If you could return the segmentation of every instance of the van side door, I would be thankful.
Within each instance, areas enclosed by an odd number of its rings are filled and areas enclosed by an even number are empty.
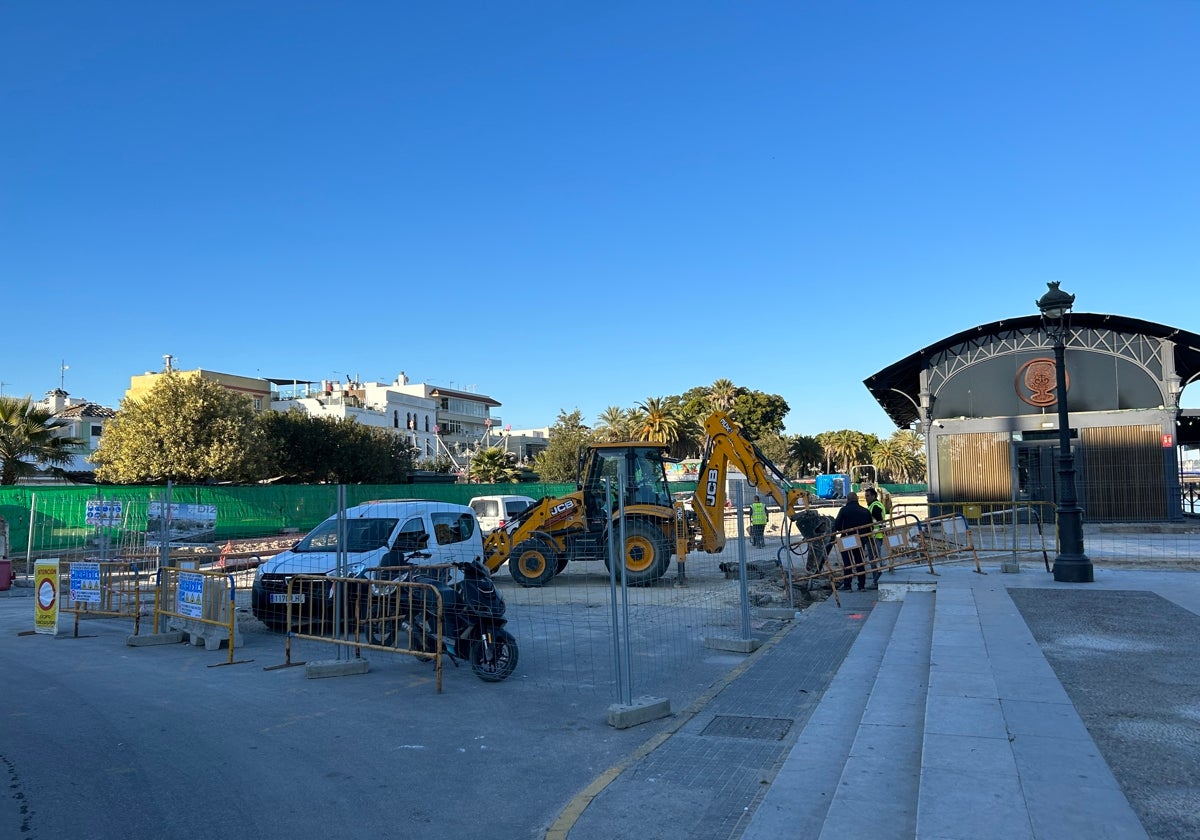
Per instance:
[[[439,558],[433,562],[470,562],[477,558],[482,559],[482,540],[478,522],[473,511],[433,511],[429,514],[433,532],[433,541],[437,546],[436,550]]]

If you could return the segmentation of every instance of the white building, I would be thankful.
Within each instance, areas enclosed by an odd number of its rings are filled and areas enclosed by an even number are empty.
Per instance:
[[[106,425],[116,414],[116,410],[82,399],[74,399],[64,390],[57,388],[47,392],[43,399],[35,403],[36,406],[52,413],[65,423],[59,434],[80,439],[85,443],[75,454],[71,463],[60,467],[68,476],[87,481],[94,470],[94,465],[86,460],[97,448]]]
[[[437,400],[403,388],[401,380],[407,381],[403,374],[392,384],[378,383],[321,381],[316,388],[293,389],[293,394],[278,392],[272,393],[271,408],[277,411],[300,410],[311,416],[353,420],[361,425],[386,430],[405,437],[412,443],[420,458],[435,458],[438,452],[437,429]]]

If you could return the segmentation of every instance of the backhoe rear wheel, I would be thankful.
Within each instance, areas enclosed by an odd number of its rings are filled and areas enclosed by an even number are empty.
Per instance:
[[[522,541],[515,547],[508,560],[509,573],[517,583],[525,587],[538,587],[547,584],[556,574],[558,567],[558,557],[551,544],[546,540],[539,538],[533,538]]]
[[[670,562],[670,545],[662,531],[651,523],[643,521],[633,520],[626,523],[625,534],[625,544],[623,569],[618,569],[618,575],[623,571],[627,576],[627,584],[631,586],[643,585],[655,582],[666,573]],[[605,558],[606,567],[611,563],[607,552]]]

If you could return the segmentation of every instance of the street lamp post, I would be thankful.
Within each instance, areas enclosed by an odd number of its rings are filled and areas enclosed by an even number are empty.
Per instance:
[[[1075,297],[1061,290],[1058,282],[1048,282],[1049,290],[1037,301],[1046,331],[1053,343],[1055,356],[1056,396],[1059,432],[1059,487],[1057,513],[1057,527],[1059,542],[1059,552],[1053,563],[1053,578],[1061,582],[1094,582],[1093,563],[1084,553],[1082,525],[1082,512],[1077,501],[1074,460],[1071,443],[1067,399],[1067,381],[1065,361],[1065,344],[1069,330],[1069,316]]]

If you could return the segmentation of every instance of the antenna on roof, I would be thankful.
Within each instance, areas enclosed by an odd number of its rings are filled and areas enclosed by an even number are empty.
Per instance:
[[[65,371],[69,369],[69,367],[65,362],[65,360],[61,360],[60,367],[60,390],[65,390]]]

